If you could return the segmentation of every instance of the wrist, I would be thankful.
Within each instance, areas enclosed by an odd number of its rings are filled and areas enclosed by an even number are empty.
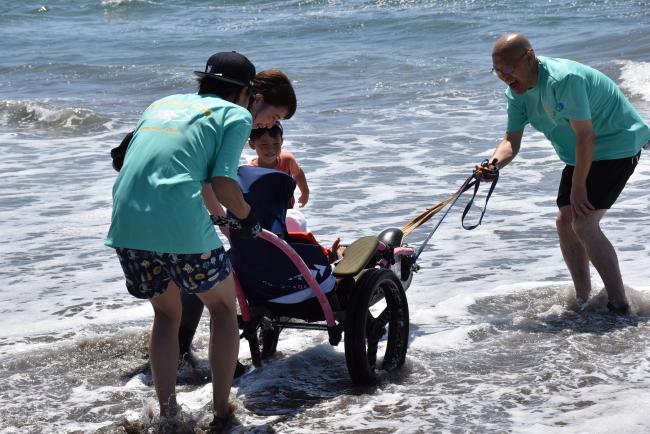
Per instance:
[[[252,207],[250,207],[246,202],[244,206],[242,206],[238,211],[240,212],[234,212],[236,211],[232,210],[231,211],[238,220],[242,221],[248,218],[250,215],[252,211]]]
[[[574,171],[574,173],[572,177],[572,186],[581,187],[585,187],[586,185],[586,176],[581,176],[583,175]]]
[[[239,219],[242,224],[245,225],[249,225],[255,223],[257,220],[257,218],[252,208],[253,207],[249,207],[249,211],[245,218],[241,218]]]

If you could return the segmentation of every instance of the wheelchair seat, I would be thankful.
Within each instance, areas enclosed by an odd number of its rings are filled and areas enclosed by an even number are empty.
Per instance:
[[[231,248],[229,252],[231,263],[248,301],[251,306],[262,305],[278,305],[297,304],[308,301],[314,297],[311,289],[302,275],[287,256],[276,247],[264,240],[242,238],[237,231],[231,231]],[[324,292],[327,293],[335,289],[336,279],[332,273],[332,268],[320,245],[293,242],[289,240],[285,221],[286,213],[296,185],[292,177],[280,171],[251,166],[241,166],[238,170],[238,181],[245,199],[254,210],[263,228],[268,230],[288,241],[289,245],[299,254]]]

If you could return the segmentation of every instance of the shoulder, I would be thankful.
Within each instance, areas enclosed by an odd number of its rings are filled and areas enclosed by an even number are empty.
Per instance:
[[[295,170],[300,169],[300,167],[295,157],[292,153],[283,151],[282,153],[281,151],[279,158],[283,165],[290,166],[295,168]]]
[[[188,95],[184,94],[172,94],[174,95],[169,95],[154,101],[148,106],[146,110],[151,110],[168,106],[175,105],[174,103],[177,101],[181,101]]]
[[[246,109],[240,106],[233,104],[232,103],[229,107],[225,108],[224,116],[228,122],[235,122],[244,124],[248,129],[252,128],[253,120],[251,113]]]
[[[279,158],[279,162],[278,166],[279,170],[285,171],[286,172],[293,176],[297,176],[300,172],[301,168],[297,161],[292,153],[288,152],[281,152]]]
[[[296,159],[294,155],[290,152],[282,151],[280,154],[280,158],[289,161],[296,161]]]
[[[553,87],[577,85],[581,85],[591,80],[594,75],[603,74],[588,66],[572,60],[559,58],[550,58],[539,56],[540,63],[548,74],[548,84]]]
[[[245,108],[212,94],[203,94],[205,95],[194,94],[194,98],[197,108],[202,108],[206,110],[210,110],[213,114],[222,113],[224,117],[229,120],[241,120],[252,125],[252,114]]]

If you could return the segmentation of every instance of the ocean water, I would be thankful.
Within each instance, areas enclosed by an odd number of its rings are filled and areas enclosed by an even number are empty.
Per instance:
[[[93,0],[28,2],[0,2],[0,273],[0,433],[109,433],[131,423],[145,433],[156,425],[157,407],[150,377],[143,368],[152,314],[149,304],[128,296],[114,252],[102,245],[110,220],[113,172],[109,152],[134,125],[143,109],[159,96],[195,90],[194,74],[215,51],[236,50],[246,54],[260,70],[278,66],[293,79],[300,103],[295,117],[285,123],[285,148],[294,153],[305,170],[313,194],[305,212],[311,229],[325,244],[339,236],[347,242],[402,224],[456,190],[477,162],[488,156],[505,129],[504,85],[490,74],[492,43],[505,31],[525,31],[539,54],[571,58],[602,70],[616,81],[646,120],[650,120],[650,9],[648,1],[357,0],[253,1]],[[554,226],[556,189],[562,165],[542,135],[527,129],[520,155],[502,174],[482,226],[470,233],[460,227],[460,206],[452,210],[419,260],[421,268],[408,292],[412,331],[406,366],[398,376],[369,389],[354,388],[348,378],[342,346],[331,348],[324,333],[284,330],[273,362],[238,379],[231,392],[239,420],[232,432],[272,433],[589,432],[650,432],[650,230],[650,161],[646,151],[620,199],[603,220],[602,228],[615,245],[634,314],[626,319],[607,314],[602,283],[593,269],[593,297],[577,310],[571,282],[560,253]],[[195,345],[202,369],[182,373],[178,388],[187,430],[200,433],[206,424],[211,396],[207,375],[207,317],[200,325]],[[433,221],[407,240],[417,247]],[[242,342],[241,361],[250,361],[246,344]]]

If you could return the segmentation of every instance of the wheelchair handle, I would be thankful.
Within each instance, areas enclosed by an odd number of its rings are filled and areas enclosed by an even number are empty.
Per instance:
[[[330,304],[324,292],[315,279],[303,260],[293,248],[285,241],[270,231],[263,229],[258,237],[261,238],[279,248],[292,262],[303,276],[320,304],[324,314],[328,328],[336,327],[336,323],[334,317]]]

